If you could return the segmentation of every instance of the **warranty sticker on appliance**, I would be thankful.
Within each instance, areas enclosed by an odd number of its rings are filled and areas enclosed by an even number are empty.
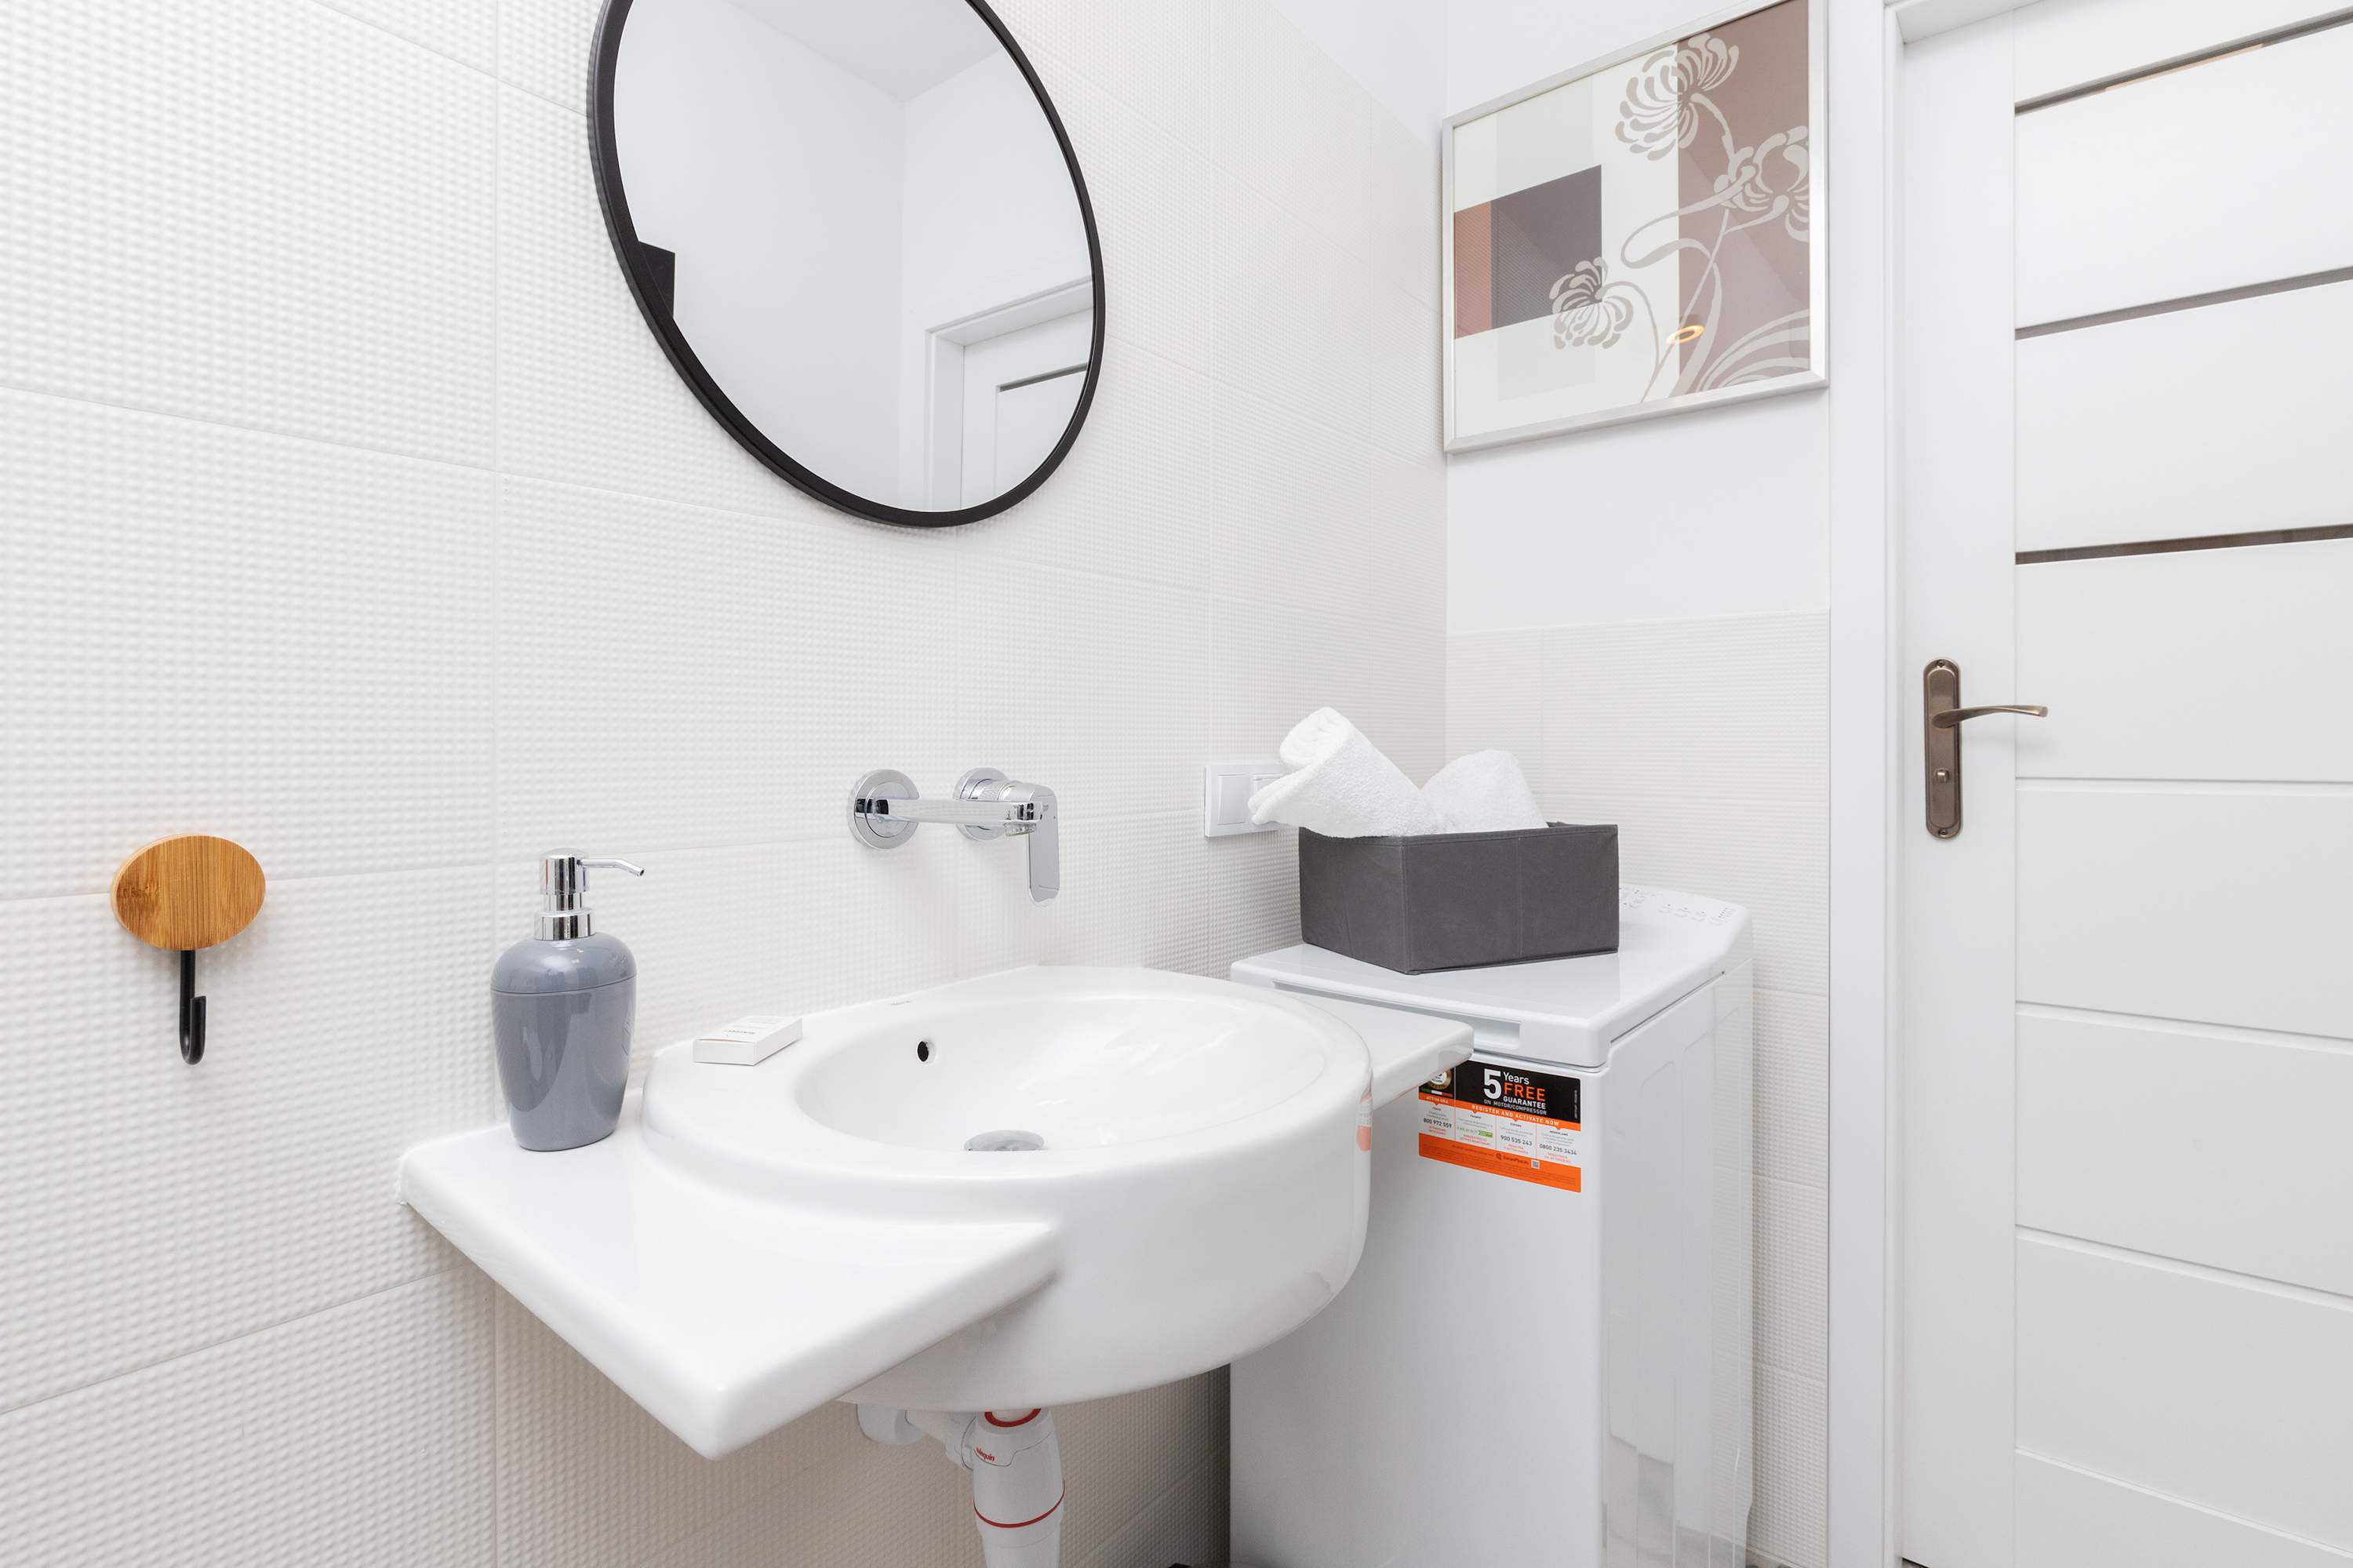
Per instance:
[[[1570,1192],[1581,1191],[1581,1080],[1473,1059],[1421,1085],[1419,1091],[1421,1119],[1419,1144],[1420,1157]]]

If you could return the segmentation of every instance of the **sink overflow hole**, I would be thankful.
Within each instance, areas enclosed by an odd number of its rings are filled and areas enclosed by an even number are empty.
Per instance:
[[[1037,1151],[1044,1150],[1045,1144],[1041,1136],[1031,1131],[1014,1129],[1002,1129],[980,1133],[966,1139],[965,1146],[966,1150],[989,1152],[1010,1151]]]
[[[919,1062],[926,1062],[930,1059],[931,1052],[931,1046],[928,1041],[918,1041],[915,1050],[916,1056]]]

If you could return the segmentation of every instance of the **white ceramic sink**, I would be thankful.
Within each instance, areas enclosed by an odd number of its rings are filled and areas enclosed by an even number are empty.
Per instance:
[[[1371,1107],[1468,1053],[1465,1026],[1156,970],[1024,969],[807,1018],[803,1040],[754,1067],[695,1063],[689,1043],[661,1052],[612,1139],[561,1154],[521,1151],[502,1125],[411,1150],[401,1163],[401,1195],[533,1311],[700,1452],[722,1455],[829,1399],[945,1411],[1051,1405],[1142,1389],[1215,1367],[1282,1337],[1328,1303],[1353,1273],[1366,1233]]]
[[[1052,1282],[857,1389],[860,1401],[942,1410],[1061,1404],[1151,1386],[1216,1366],[1282,1336],[1329,1301],[1353,1271],[1365,1234],[1369,1165],[1359,1133],[1369,1109],[1370,1063],[1363,1039],[1328,1012],[1303,1001],[1218,980],[1138,969],[1032,969],[812,1018],[802,1042],[756,1069],[698,1064],[684,1046],[663,1053],[644,1088],[648,1148],[712,1182],[807,1209],[892,1223],[1041,1223],[1055,1230],[1062,1265]],[[971,1150],[966,1141],[1040,1147]]]

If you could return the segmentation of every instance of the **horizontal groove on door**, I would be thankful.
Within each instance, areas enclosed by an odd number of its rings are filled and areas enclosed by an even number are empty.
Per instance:
[[[2353,267],[2342,267],[2309,273],[2022,326],[2014,329],[2015,339],[2023,340],[2057,334],[2353,281]]]
[[[1029,376],[1001,383],[997,388],[1001,391],[1011,391],[1084,372],[1087,367],[1084,364],[1041,371]]]
[[[2084,787],[2054,782],[2017,786],[2016,1001],[2164,1017],[2191,1022],[2336,1037],[2353,1035],[2353,967],[2344,961],[2344,888],[2353,885],[2353,793],[2345,789],[2221,788],[2208,784]]]
[[[2353,1310],[2353,1296],[2242,1270],[2221,1267],[2156,1252],[2020,1224],[2014,1227],[2018,1238],[2085,1255],[2135,1266],[2211,1284],[2238,1287],[2292,1301],[2334,1310]]]
[[[2014,121],[2013,330],[2336,270],[2353,263],[2353,206],[2318,196],[2343,185],[2344,82],[2353,79],[2353,26],[2338,26],[2284,47],[2241,51],[2193,70],[2149,79],[2126,91],[2092,95]],[[2316,339],[2313,352],[2327,353],[2333,339]]]
[[[2015,1241],[2017,1344],[2015,1447],[2339,1549],[2353,1543],[2353,1489],[2343,1486],[2344,1456],[2353,1445],[2353,1309],[2343,1298],[2118,1249],[2021,1233]],[[2102,1554],[2097,1563],[2135,1561]]]
[[[2238,37],[2181,55],[2138,66],[2069,88],[2019,101],[2015,112],[2021,115],[2164,75],[2251,49],[2284,43],[2353,23],[2353,9],[2348,9],[2287,26]]]
[[[2342,1136],[2342,1107],[2353,1101],[2353,1048],[2309,1036],[2123,1019],[2111,1014],[2020,1008],[2017,1030],[2017,1224],[2025,1229],[2170,1258],[2249,1277],[2353,1298],[2353,1227],[2314,1224],[2353,1182],[2353,1144]]]
[[[2353,444],[2344,440],[2345,410],[2353,405],[2353,360],[2317,346],[2353,341],[2353,269],[2317,287],[2248,294],[2193,310],[2113,321],[2079,331],[2021,334],[2015,343],[2015,552],[2029,552],[2157,541],[2192,540],[2333,525],[2353,518]]]
[[[2346,798],[2353,795],[2353,781],[2333,780],[2250,779],[2135,776],[2110,778],[2084,774],[2039,775],[2022,771],[2016,777],[2020,785],[2042,795],[2076,792],[2106,795],[2146,794],[2171,797],[2206,796]]]
[[[2353,1037],[2241,1028],[2194,1022],[2163,1016],[2053,1004],[2018,1002],[2017,1012],[2022,1017],[2063,1021],[2073,1019],[2146,1029],[2155,1032],[2213,1038],[2230,1044],[2272,1044],[2301,1049],[2353,1052]]]
[[[2289,780],[2340,786],[2353,782],[2353,726],[2316,721],[2342,706],[2344,670],[2353,667],[2353,538],[2293,549],[2153,554],[2074,565],[2020,567],[2015,573],[2015,690],[2051,708],[2050,719],[2010,724],[2018,778],[2195,782],[2207,789],[2225,784],[2269,797]]]
[[[2016,552],[2015,562],[2021,566],[2208,550],[2353,539],[2353,524],[2334,524],[2323,526],[2266,530]]]
[[[2353,795],[2353,782],[2339,780],[2208,778],[2119,774],[2113,776],[2061,772],[2040,772],[2021,767],[2014,775],[2017,785],[2052,789],[2078,789],[2101,792],[2143,790],[2177,794],[2201,790],[2247,794],[2292,794]]]
[[[2353,1568],[2353,1556],[2315,1541],[2025,1448],[2016,1449],[2016,1491],[2019,1527],[2016,1568],[2084,1568],[2085,1564],[2126,1563],[2140,1568],[2227,1565],[2231,1568]]]

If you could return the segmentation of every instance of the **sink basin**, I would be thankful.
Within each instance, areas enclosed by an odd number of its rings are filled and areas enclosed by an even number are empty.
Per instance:
[[[1081,976],[1062,971],[1047,992],[1037,982],[942,998],[927,1008],[903,1001],[833,1021],[843,1032],[843,1044],[776,1080],[800,1111],[834,1132],[903,1149],[961,1151],[981,1129],[1018,1129],[1035,1133],[1039,1148],[1059,1151],[1135,1145],[1208,1131],[1291,1101],[1330,1070],[1335,1054],[1321,1023],[1303,1031],[1299,1016],[1229,994],[1183,995],[1163,977]],[[666,1117],[672,1102],[673,1081],[666,1078],[656,1098]],[[679,1100],[694,1092],[679,1075]]]
[[[1277,1340],[1329,1303],[1354,1272],[1366,1230],[1371,1107],[1468,1054],[1470,1029],[1446,1019],[1147,969],[1026,969],[808,1017],[801,1041],[753,1067],[695,1063],[690,1042],[663,1051],[610,1139],[566,1152],[525,1152],[502,1123],[409,1149],[399,1162],[399,1195],[481,1268],[697,1451],[716,1458],[836,1397],[927,1411],[1027,1409],[1140,1390],[1212,1368]]]
[[[1329,1302],[1352,1274],[1365,1236],[1369,1165],[1364,1150],[1372,1071],[1364,1038],[1327,1011],[1287,996],[1207,979],[1138,969],[1029,969],[809,1018],[801,1042],[755,1068],[697,1063],[685,1044],[659,1055],[642,1093],[642,1134],[650,1158],[701,1181],[801,1213],[876,1225],[1045,1226],[1055,1237],[1059,1266],[1043,1287],[973,1321],[845,1394],[864,1403],[954,1410],[1063,1404],[1149,1387],[1222,1364],[1285,1334]]]

